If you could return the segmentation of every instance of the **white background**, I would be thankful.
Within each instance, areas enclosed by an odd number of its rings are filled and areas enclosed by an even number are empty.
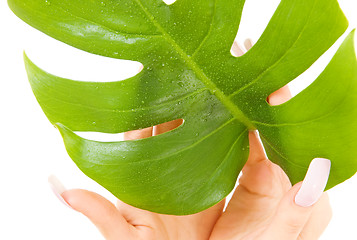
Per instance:
[[[99,233],[88,220],[79,214],[61,204],[52,193],[47,183],[48,174],[56,174],[68,188],[84,188],[101,193],[114,202],[115,198],[79,171],[67,155],[59,133],[51,125],[41,110],[32,93],[25,73],[22,55],[24,49],[34,62],[51,73],[64,77],[80,80],[96,80],[113,81],[127,78],[135,74],[140,64],[96,56],[77,50],[56,41],[33,29],[14,16],[8,8],[5,0],[0,1],[0,104],[1,108],[0,117],[0,185],[1,189],[0,198],[0,239],[36,239],[40,240],[79,239],[93,240],[102,239]],[[348,239],[357,239],[357,228],[356,224],[357,208],[357,176],[329,191],[334,213],[332,221],[322,238],[323,240]],[[248,0],[246,5],[241,27],[238,36],[238,41],[242,42],[245,38],[250,37],[256,41],[264,29],[279,2],[278,0]],[[316,78],[333,55],[342,40],[341,38],[320,60],[290,85],[294,94],[300,91]],[[339,0],[340,4],[350,22],[350,29],[357,27],[357,5],[354,0]],[[116,134],[113,139],[121,139]]]

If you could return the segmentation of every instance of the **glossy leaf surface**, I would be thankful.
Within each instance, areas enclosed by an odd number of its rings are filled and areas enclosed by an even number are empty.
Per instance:
[[[308,69],[341,35],[347,29],[347,22],[336,0],[282,0],[263,34],[251,50],[241,57],[232,57],[230,50],[237,32],[244,4],[244,0],[177,0],[173,5],[167,5],[161,0],[123,0],[91,1],[69,0],[8,0],[9,6],[22,19],[34,27],[59,40],[83,50],[108,57],[140,61],[144,66],[144,70],[130,79],[114,82],[82,82],[54,76],[40,69],[25,56],[26,65],[30,82],[37,99],[49,120],[58,127],[63,137],[68,153],[80,169],[123,201],[140,208],[167,214],[191,214],[206,209],[223,199],[233,188],[238,175],[248,156],[248,130],[258,129],[269,157],[284,169],[293,183],[302,180],[311,160],[317,156],[331,159],[332,167],[328,184],[330,188],[352,176],[357,171],[357,66],[352,32],[346,39],[326,69],[313,84],[291,100],[281,105],[272,107],[265,101],[269,94],[282,87]],[[146,139],[118,142],[102,142],[87,140],[76,135],[73,131],[91,131],[115,133],[143,128],[180,118],[184,119],[184,123],[172,131]]]

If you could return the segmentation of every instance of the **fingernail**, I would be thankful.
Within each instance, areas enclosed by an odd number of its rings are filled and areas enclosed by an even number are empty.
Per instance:
[[[138,72],[141,72],[143,70],[144,66],[141,64],[138,70]]]
[[[239,57],[245,54],[245,51],[241,45],[236,41],[235,40],[232,46],[231,51],[231,53],[234,55],[232,56]]]
[[[50,186],[50,187],[55,195],[63,204],[72,209],[74,209],[64,200],[65,199],[61,196],[64,191],[66,191],[66,189],[56,176],[52,175],[51,174],[48,178],[48,182]]]
[[[254,44],[252,39],[249,38],[244,41],[244,45],[247,51],[251,49],[253,45]]]
[[[326,186],[328,179],[330,171],[331,163],[329,159],[319,158],[314,158],[311,162],[301,187],[295,197],[295,203],[300,206],[304,207],[308,207],[316,203],[321,196]]]

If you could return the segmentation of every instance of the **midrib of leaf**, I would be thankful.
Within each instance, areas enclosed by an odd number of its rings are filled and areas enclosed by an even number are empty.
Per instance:
[[[173,47],[182,58],[185,62],[196,74],[209,90],[214,95],[223,103],[235,118],[245,125],[248,129],[252,130],[256,128],[252,123],[238,107],[222,92],[202,70],[197,64],[196,62],[191,59],[188,55],[163,28],[155,19],[154,17],[142,3],[141,0],[135,0],[135,1],[145,13],[150,20],[161,33],[163,38]]]

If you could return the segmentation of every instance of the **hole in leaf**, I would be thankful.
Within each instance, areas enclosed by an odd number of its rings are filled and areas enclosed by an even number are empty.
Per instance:
[[[164,2],[168,5],[170,5],[174,3],[175,2],[177,1],[175,0],[163,0],[163,2]]]
[[[244,40],[248,38],[259,39],[269,22],[275,11],[280,3],[280,0],[263,1],[259,0],[253,0],[245,2],[237,36],[236,38],[237,42],[243,45]]]
[[[77,135],[83,138],[90,140],[102,142],[115,142],[124,141],[124,133],[116,133],[114,134],[110,133],[92,132],[75,132]]]
[[[38,66],[45,71],[57,76],[82,81],[86,81],[107,82],[123,80],[135,76],[139,72],[142,65],[140,62],[110,58],[89,53],[75,48],[49,37],[48,36],[36,31],[30,31],[27,37],[25,47],[27,56]]]
[[[349,32],[347,30],[333,45],[330,49],[329,49],[319,58],[306,70],[296,78],[289,83],[288,84],[292,98],[297,95],[312,84],[319,76],[324,70],[331,60]],[[282,104],[288,101],[290,99],[284,98],[282,95],[283,99],[278,99],[272,100],[276,102],[269,105],[273,106],[277,106]],[[277,92],[281,90],[280,88]],[[279,100],[281,102],[279,105]],[[267,101],[269,103],[268,98]]]
[[[305,71],[292,81],[288,84],[291,90],[292,96],[295,96],[301,92],[305,89],[316,80],[321,73],[322,73],[333,57],[345,38],[349,32],[350,31],[346,31],[322,56],[318,59]]]
[[[127,140],[141,139],[159,135],[164,133],[175,129],[183,124],[184,120],[182,119],[177,119],[172,121],[171,121],[160,124],[150,127],[142,129],[135,130],[123,133],[117,133],[113,134],[109,133],[91,132],[76,132],[77,135],[86,139],[95,141],[106,142],[115,142]]]

